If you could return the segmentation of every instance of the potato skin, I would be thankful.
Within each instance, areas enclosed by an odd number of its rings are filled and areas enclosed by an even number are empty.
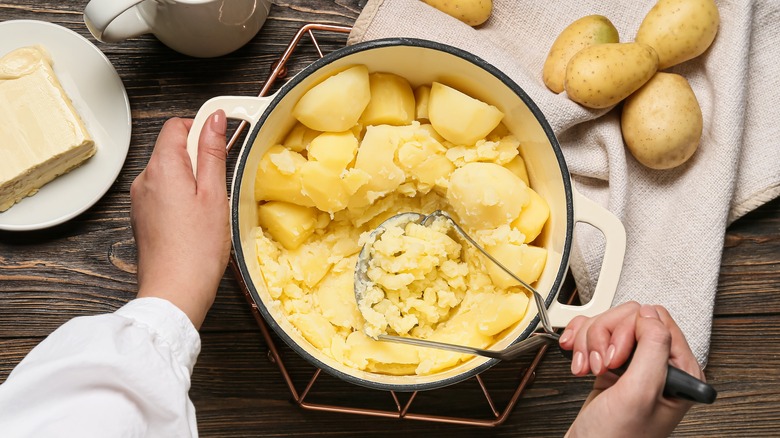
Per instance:
[[[477,26],[484,23],[490,16],[492,12],[492,0],[422,0],[427,4],[467,24],[471,26]]]
[[[607,108],[620,102],[647,82],[657,70],[658,64],[658,56],[650,46],[638,43],[608,43],[591,46],[581,50],[572,57],[567,66],[564,86],[568,96],[572,100],[584,106],[591,108]]]
[[[652,169],[669,169],[679,166],[688,160],[697,149],[702,135],[703,121],[701,109],[696,97],[687,80],[681,75],[662,72],[658,72],[646,84],[627,99],[624,104],[621,117],[621,127],[624,140],[628,149],[641,164]]]
[[[608,18],[601,15],[588,15],[573,22],[562,31],[553,43],[543,66],[543,81],[550,90],[556,93],[561,93],[564,89],[564,83],[566,68],[569,61],[575,53],[589,46],[606,43],[619,43],[619,33],[613,24]]]
[[[647,14],[640,25],[636,36],[635,41],[652,46],[659,55],[659,70],[663,70],[701,55],[712,43],[718,30],[720,20],[718,9],[713,0],[659,0]]]

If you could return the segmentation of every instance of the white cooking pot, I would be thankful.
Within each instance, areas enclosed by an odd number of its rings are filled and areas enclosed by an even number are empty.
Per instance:
[[[548,250],[547,263],[535,287],[545,297],[552,325],[563,328],[577,315],[593,316],[610,308],[617,287],[625,250],[625,232],[622,223],[608,211],[574,190],[560,147],[550,127],[536,105],[521,88],[505,75],[483,60],[467,52],[435,42],[412,39],[384,39],[357,44],[340,49],[313,63],[291,79],[275,94],[265,97],[217,97],[206,102],[199,110],[188,139],[188,150],[195,164],[198,138],[208,116],[218,109],[224,110],[228,117],[249,122],[250,131],[240,151],[233,177],[231,193],[232,242],[235,260],[248,291],[268,325],[293,349],[316,366],[346,381],[371,388],[402,391],[412,391],[438,388],[465,380],[491,367],[497,360],[476,357],[457,366],[431,375],[393,376],[362,371],[341,364],[311,345],[280,311],[269,294],[258,264],[253,231],[257,226],[257,203],[254,197],[254,181],[259,162],[270,146],[278,144],[293,125],[292,108],[305,92],[326,78],[352,65],[363,64],[372,72],[392,72],[408,79],[413,87],[435,81],[442,82],[499,108],[505,115],[503,122],[520,141],[531,185],[550,204],[550,217],[541,236],[542,245]],[[565,305],[557,301],[556,297],[567,274],[574,227],[576,222],[585,222],[601,230],[605,237],[605,252],[598,282],[591,300],[584,306]],[[491,348],[500,349],[526,338],[536,329],[539,321],[532,299],[529,310],[521,321],[504,333]]]

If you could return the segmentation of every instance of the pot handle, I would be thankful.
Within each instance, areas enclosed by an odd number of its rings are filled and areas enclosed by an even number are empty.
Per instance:
[[[97,40],[107,43],[114,43],[153,31],[139,13],[136,6],[144,0],[91,0],[85,8],[83,18],[88,29]]]
[[[606,209],[573,189],[575,222],[585,222],[599,229],[605,237],[605,250],[598,281],[591,299],[587,304],[580,306],[567,305],[554,300],[549,309],[550,322],[553,327],[565,327],[575,317],[581,315],[589,317],[595,316],[609,309],[615,296],[622,269],[626,245],[626,233],[622,222],[614,215]]]
[[[209,100],[202,105],[195,117],[187,139],[187,151],[191,159],[193,172],[197,177],[197,165],[198,141],[202,130],[207,119],[217,110],[222,109],[225,113],[227,118],[239,119],[249,123],[249,131],[252,131],[262,115],[272,101],[272,96],[260,97],[238,96],[219,96]]]

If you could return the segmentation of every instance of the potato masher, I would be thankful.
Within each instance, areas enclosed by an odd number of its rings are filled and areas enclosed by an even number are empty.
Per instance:
[[[544,343],[551,343],[557,341],[559,336],[551,326],[543,298],[535,289],[518,277],[491,255],[462,229],[458,223],[446,212],[441,209],[427,215],[411,212],[406,212],[395,215],[387,219],[371,232],[360,253],[356,264],[354,289],[356,300],[360,304],[371,281],[368,277],[367,273],[371,256],[371,248],[376,241],[388,227],[399,227],[403,228],[406,224],[414,222],[424,226],[428,225],[438,218],[446,219],[456,232],[532,293],[536,304],[539,310],[539,315],[543,332],[530,337],[501,351],[485,350],[467,346],[451,344],[421,339],[382,334],[378,336],[378,340],[388,341],[442,349],[506,360],[511,360],[524,352],[538,347]]]
[[[354,294],[359,307],[369,286],[372,282],[368,277],[368,268],[371,260],[373,243],[390,227],[402,227],[412,222],[427,226],[438,218],[443,218],[455,229],[458,234],[509,275],[532,294],[537,307],[542,331],[533,334],[527,338],[502,350],[490,350],[417,338],[380,334],[374,339],[470,354],[502,360],[511,360],[527,352],[549,344],[557,343],[560,336],[551,326],[544,300],[538,291],[520,278],[489,253],[478,243],[444,210],[437,210],[427,215],[413,212],[405,212],[394,215],[384,221],[370,233],[359,254],[354,276]],[[664,395],[702,403],[713,403],[717,395],[715,389],[710,385],[669,364],[668,368]],[[610,371],[619,375],[626,371],[628,360],[624,365]],[[571,351],[559,349],[564,356],[571,360]]]

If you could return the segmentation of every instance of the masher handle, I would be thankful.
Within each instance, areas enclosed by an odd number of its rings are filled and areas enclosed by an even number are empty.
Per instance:
[[[698,403],[712,404],[717,397],[717,392],[714,387],[702,381],[672,365],[669,363],[663,394],[665,397],[682,399]],[[630,363],[631,357],[621,366],[613,369],[609,369],[609,371],[619,376],[623,375],[626,371]],[[559,349],[565,358],[572,359],[572,350]]]

